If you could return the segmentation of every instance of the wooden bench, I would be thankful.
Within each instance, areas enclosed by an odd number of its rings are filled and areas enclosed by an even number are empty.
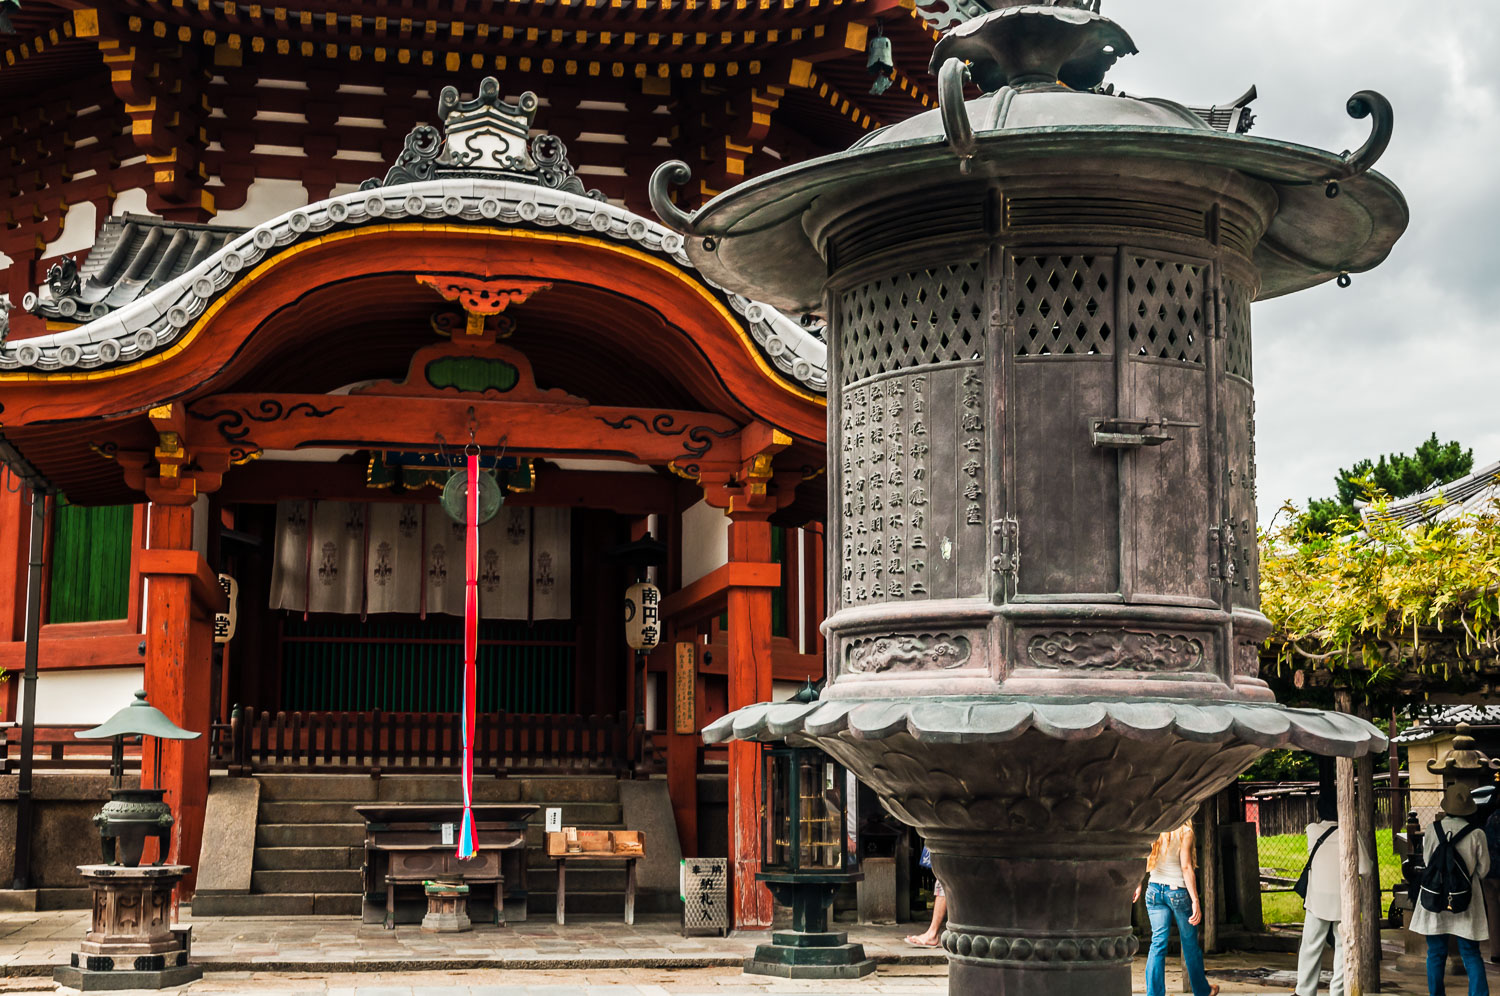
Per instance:
[[[624,922],[633,926],[636,885],[636,862],[644,856],[644,834],[640,831],[603,831],[577,830],[576,835],[576,849],[568,849],[568,832],[548,832],[546,836],[546,854],[557,862],[556,921],[558,925],[565,925],[566,867],[569,861],[597,864],[612,863],[623,863],[626,871],[626,884]]]

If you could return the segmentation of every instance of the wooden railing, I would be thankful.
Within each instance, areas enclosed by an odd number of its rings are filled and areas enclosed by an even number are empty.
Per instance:
[[[111,761],[111,741],[77,739],[73,734],[86,727],[78,725],[37,725],[31,759],[33,769],[41,771],[93,770],[108,772]],[[0,724],[0,776],[15,774],[20,765],[22,733],[18,724]],[[128,738],[125,748],[125,771],[140,771],[140,746],[138,738]]]
[[[214,762],[227,765],[231,773],[333,771],[378,773],[459,771],[461,764],[460,717],[450,713],[260,711],[249,707],[237,710],[227,728],[215,733]],[[630,732],[621,716],[481,713],[477,721],[475,773],[502,775],[512,772],[539,773],[618,773],[628,766]]]

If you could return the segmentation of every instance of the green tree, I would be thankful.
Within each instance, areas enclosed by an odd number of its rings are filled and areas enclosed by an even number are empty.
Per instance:
[[[1334,480],[1336,492],[1332,497],[1309,500],[1308,508],[1299,521],[1297,531],[1305,539],[1350,528],[1360,521],[1355,501],[1366,500],[1373,491],[1394,499],[1402,499],[1465,476],[1473,469],[1473,450],[1463,448],[1456,440],[1440,444],[1435,431],[1410,454],[1393,453],[1373,461],[1364,458],[1349,468],[1339,470]]]

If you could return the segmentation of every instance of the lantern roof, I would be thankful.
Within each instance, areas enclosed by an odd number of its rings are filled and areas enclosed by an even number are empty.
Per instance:
[[[138,690],[133,701],[97,727],[87,730],[75,732],[75,737],[82,739],[105,739],[117,736],[136,735],[152,736],[161,739],[186,740],[198,738],[202,733],[184,730],[171,721],[164,713],[149,704],[144,690]]]
[[[1102,81],[1113,61],[1137,50],[1128,33],[1098,11],[1098,0],[1056,0],[1051,4],[996,1],[1004,6],[953,27],[936,43],[932,64],[939,77],[940,107],[868,134],[843,152],[795,164],[737,185],[690,214],[673,205],[667,188],[690,178],[685,164],[668,162],[654,175],[650,195],[658,216],[689,238],[688,255],[713,280],[788,311],[820,308],[828,268],[829,232],[879,201],[890,211],[913,210],[913,226],[945,200],[989,184],[1049,183],[1066,196],[1070,161],[1219,190],[1235,172],[1259,187],[1272,213],[1251,257],[1262,275],[1257,300],[1275,297],[1373,267],[1383,261],[1410,220],[1405,200],[1394,183],[1371,169],[1390,139],[1393,114],[1389,102],[1373,91],[1358,91],[1346,104],[1351,117],[1372,119],[1371,137],[1360,149],[1342,154],[1246,134],[1252,118],[1245,106],[1255,97],[1254,87],[1232,105],[1196,108],[1159,98],[1124,95]]]

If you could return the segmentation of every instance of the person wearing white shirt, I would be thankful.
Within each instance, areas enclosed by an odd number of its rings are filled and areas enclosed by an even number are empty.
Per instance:
[[[1341,890],[1341,835],[1337,821],[1337,807],[1331,791],[1319,795],[1318,806],[1319,821],[1305,828],[1310,858],[1302,940],[1298,958],[1298,981],[1294,996],[1318,996],[1323,951],[1331,933],[1334,941],[1334,956],[1329,996],[1344,996],[1344,947],[1338,927],[1342,919]],[[1362,839],[1359,850],[1359,872],[1361,876],[1372,874],[1373,867]]]
[[[1488,996],[1489,990],[1478,942],[1488,939],[1489,933],[1484,910],[1481,881],[1489,869],[1489,855],[1483,831],[1469,832],[1453,846],[1470,874],[1472,894],[1468,907],[1462,912],[1433,912],[1418,902],[1410,923],[1411,931],[1428,937],[1427,971],[1429,996],[1445,996],[1444,977],[1450,936],[1454,938],[1469,981],[1468,996]],[[1424,861],[1430,863],[1438,845],[1438,826],[1449,839],[1467,826],[1476,808],[1467,786],[1456,784],[1446,787],[1441,807],[1445,816],[1428,827],[1423,840]]]

